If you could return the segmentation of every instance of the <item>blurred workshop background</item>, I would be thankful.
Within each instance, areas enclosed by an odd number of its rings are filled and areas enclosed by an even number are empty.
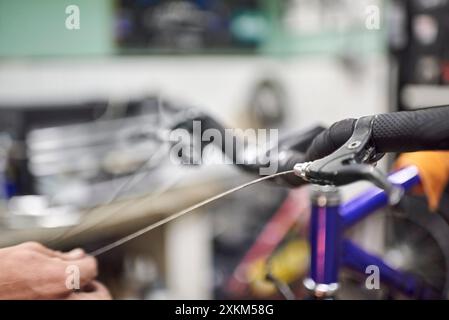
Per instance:
[[[449,1],[439,0],[41,0],[0,0],[0,168],[1,196],[0,247],[33,239],[62,250],[80,246],[91,251],[206,198],[252,178],[230,165],[181,166],[168,161],[167,145],[160,133],[169,129],[173,121],[191,108],[209,113],[231,128],[277,128],[281,133],[318,125],[328,125],[343,118],[447,103],[449,99]],[[267,269],[290,284],[301,295],[300,280],[307,271],[307,189],[289,190],[267,184],[260,184],[234,194],[152,231],[99,257],[101,279],[110,287],[114,297],[125,299],[173,299],[279,297],[274,285],[266,279]],[[386,214],[376,216],[354,230],[354,237],[377,250],[385,250],[385,243],[405,230],[385,227],[390,224]],[[438,244],[432,257],[441,265],[436,276],[438,283],[447,283],[447,251]],[[341,275],[346,278],[348,296],[361,298],[367,295],[363,288],[351,287],[351,275]],[[409,255],[420,251],[406,243]]]

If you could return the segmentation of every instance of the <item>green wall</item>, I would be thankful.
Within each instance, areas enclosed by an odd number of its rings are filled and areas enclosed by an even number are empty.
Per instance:
[[[113,2],[109,0],[0,0],[0,56],[35,56],[108,54],[114,51],[113,26]],[[68,15],[65,12],[67,5],[77,5],[80,10],[80,30],[68,30],[64,24]]]

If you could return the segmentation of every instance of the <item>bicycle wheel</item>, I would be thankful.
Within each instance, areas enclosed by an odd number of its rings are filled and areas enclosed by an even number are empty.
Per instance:
[[[386,235],[385,261],[398,268],[409,272],[418,276],[427,284],[435,288],[440,294],[442,298],[448,298],[449,282],[449,226],[440,214],[429,211],[426,201],[423,197],[407,196],[398,208],[390,210]],[[402,298],[402,296],[393,292],[389,292],[393,298]]]

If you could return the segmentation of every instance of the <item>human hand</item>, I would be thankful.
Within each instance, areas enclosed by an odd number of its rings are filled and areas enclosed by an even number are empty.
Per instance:
[[[84,299],[104,299],[111,298],[106,288],[94,280],[97,275],[97,263],[94,257],[89,256],[81,249],[76,249],[66,253],[52,250],[36,242],[27,242],[22,244],[10,247],[0,249],[0,299],[73,299],[75,294],[79,294],[76,297]],[[67,276],[66,269],[71,266],[75,266],[78,268],[80,277],[80,291],[74,292],[70,287],[66,285]],[[84,291],[84,288],[94,287],[94,289]]]

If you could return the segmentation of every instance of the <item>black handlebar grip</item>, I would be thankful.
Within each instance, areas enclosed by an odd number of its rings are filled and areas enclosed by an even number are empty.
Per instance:
[[[328,129],[322,132],[313,140],[306,153],[305,160],[307,161],[311,161],[322,158],[330,154],[336,150],[342,145],[351,137],[356,121],[356,119],[349,118],[335,123]]]
[[[430,150],[449,150],[449,106],[442,106],[416,110],[382,114],[377,115],[373,122],[372,135],[372,141],[378,153],[395,152],[408,152]],[[306,161],[311,161],[325,157],[335,151],[351,137],[356,120],[354,119],[346,119],[335,123],[328,129],[318,135],[311,144],[306,153]]]
[[[377,152],[383,153],[386,152],[408,152],[424,150],[445,150],[449,149],[449,106],[443,106],[411,111],[391,113],[377,115],[373,123],[373,127],[372,138]]]

